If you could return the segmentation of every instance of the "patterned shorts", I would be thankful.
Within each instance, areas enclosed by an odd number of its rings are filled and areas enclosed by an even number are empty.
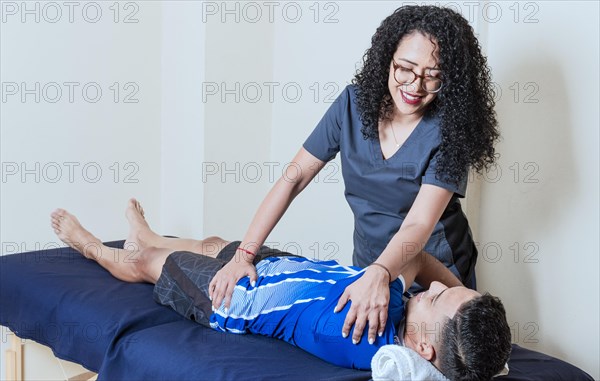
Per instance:
[[[153,296],[156,302],[170,307],[180,314],[189,319],[209,327],[209,318],[212,312],[208,289],[210,283],[215,274],[227,263],[232,259],[241,242],[233,241],[222,249],[215,258],[190,252],[178,251],[169,255],[162,269],[161,274],[154,287]],[[298,256],[293,254],[264,246],[262,246],[253,260],[254,265],[265,258],[275,256]]]

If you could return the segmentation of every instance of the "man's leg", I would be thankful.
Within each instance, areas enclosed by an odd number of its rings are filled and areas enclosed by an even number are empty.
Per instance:
[[[102,244],[100,240],[84,229],[75,216],[62,209],[58,209],[51,214],[52,226],[55,232],[62,241],[88,258],[96,261],[116,278],[128,282],[146,282],[154,284],[153,299],[159,303],[172,307],[175,311],[187,318],[209,327],[209,318],[212,312],[211,305],[208,295],[208,285],[213,276],[224,264],[224,260],[185,251],[177,251],[167,248],[146,247],[138,242],[132,241],[139,250],[135,251],[108,247]]]
[[[61,240],[88,258],[96,261],[118,279],[129,282],[147,282],[155,284],[160,275],[167,257],[174,251],[187,251],[212,257],[216,257],[222,248],[230,242],[215,236],[200,240],[168,238],[162,237],[152,231],[144,218],[143,209],[137,200],[130,199],[125,213],[131,227],[123,250],[104,246],[101,241],[81,226],[76,217],[61,208],[51,214],[52,224],[55,232]]]
[[[173,251],[186,251],[209,256],[216,257],[221,250],[230,242],[215,236],[209,237],[203,240],[172,238],[163,237],[152,231],[144,217],[144,211],[140,204],[137,200],[132,198],[128,203],[125,214],[130,226],[130,230],[129,235],[124,245],[124,249],[137,251],[142,247],[148,247],[167,248]]]
[[[59,239],[89,259],[95,260],[115,277],[126,282],[144,282],[155,283],[159,276],[162,266],[173,250],[166,248],[143,247],[139,246],[139,250],[133,251],[109,247],[103,244],[99,239],[83,228],[75,216],[62,209],[58,209],[51,214],[51,224]]]

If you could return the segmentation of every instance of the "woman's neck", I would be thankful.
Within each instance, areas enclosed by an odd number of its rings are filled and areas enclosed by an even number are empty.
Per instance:
[[[401,114],[396,109],[393,115],[391,121],[395,125],[405,126],[408,125],[413,125],[417,123],[421,120],[424,115],[424,112],[422,112],[411,114]]]

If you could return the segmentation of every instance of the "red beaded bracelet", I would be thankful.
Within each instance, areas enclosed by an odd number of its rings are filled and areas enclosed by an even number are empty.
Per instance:
[[[235,250],[238,250],[253,256],[256,256],[256,254],[248,250],[241,247],[239,247]]]

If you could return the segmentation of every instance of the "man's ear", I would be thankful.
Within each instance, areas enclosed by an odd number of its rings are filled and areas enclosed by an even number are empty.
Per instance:
[[[435,358],[435,349],[433,345],[425,341],[420,341],[420,342],[416,344],[416,348],[415,349],[419,355],[428,361],[433,361]]]

